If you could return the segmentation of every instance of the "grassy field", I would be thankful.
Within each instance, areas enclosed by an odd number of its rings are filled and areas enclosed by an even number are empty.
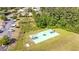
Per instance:
[[[34,51],[32,50],[37,51],[47,51],[50,50],[48,51],[53,50],[57,51],[62,50],[64,51],[67,50],[65,51],[70,50],[79,50],[79,34],[71,33],[73,32],[68,32],[64,30],[60,29],[55,29],[56,31],[60,33],[60,35],[58,37],[52,38],[43,42],[40,43],[36,45],[30,46],[32,47],[25,49],[27,50]]]
[[[54,38],[52,38],[43,42],[39,43],[40,44],[35,44],[31,46],[28,48],[25,47],[26,42],[28,41],[29,37],[30,34],[36,33],[40,31],[44,30],[46,29],[41,29],[43,30],[40,30],[32,32],[32,31],[29,33],[25,33],[27,34],[22,38],[24,39],[20,39],[17,43],[15,48],[11,49],[12,50],[18,50],[31,51],[52,51],[50,50],[55,51],[61,51],[59,50],[64,51],[71,51],[75,50],[73,51],[79,50],[79,34],[78,34],[71,32],[66,31],[61,29],[55,29],[56,32],[60,33],[60,35]]]
[[[56,28],[58,29],[53,29],[61,35],[58,36],[45,41],[38,44],[34,44],[32,45],[28,48],[25,47],[25,45],[28,41],[29,39],[29,35],[37,33],[41,31],[47,30],[45,29],[41,29],[36,26],[32,26],[37,24],[34,23],[36,22],[33,22],[29,25],[32,25],[29,27],[33,30],[29,30],[29,32],[27,32],[22,36],[21,34],[21,38],[20,36],[16,43],[14,47],[10,47],[8,50],[16,51],[20,50],[18,51],[61,51],[59,50],[64,51],[74,51],[72,50],[76,51],[74,50],[79,50],[79,34],[78,34],[71,32],[61,29]],[[24,21],[27,21],[27,19],[26,17]],[[23,19],[22,17],[21,19]]]

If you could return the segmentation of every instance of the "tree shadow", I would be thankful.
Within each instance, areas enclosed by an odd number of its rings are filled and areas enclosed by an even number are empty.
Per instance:
[[[16,42],[16,39],[15,38],[11,38],[9,42],[9,44],[12,44]]]

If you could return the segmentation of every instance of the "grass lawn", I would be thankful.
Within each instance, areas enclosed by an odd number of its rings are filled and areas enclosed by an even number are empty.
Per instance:
[[[56,32],[60,33],[60,35],[54,38],[52,38],[48,40],[42,42],[38,44],[35,44],[31,46],[28,48],[25,47],[26,41],[28,41],[29,37],[30,34],[36,33],[40,31],[43,31],[41,30],[40,30],[32,32],[32,31],[29,33],[25,33],[27,34],[22,38],[24,39],[20,39],[17,43],[16,47],[13,49],[11,50],[19,50],[32,51],[52,51],[50,50],[55,51],[59,51],[59,50],[63,51],[67,50],[65,51],[69,50],[67,51],[71,50],[69,51],[78,50],[79,50],[79,34],[78,34],[71,32],[66,31],[61,29],[56,29],[55,28]],[[25,38],[26,38],[26,39],[25,40]]]

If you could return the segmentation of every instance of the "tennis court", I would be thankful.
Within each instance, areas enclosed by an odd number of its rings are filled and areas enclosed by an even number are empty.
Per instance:
[[[51,38],[55,37],[59,35],[60,34],[51,29],[48,29],[48,30],[40,32],[36,34],[32,35],[30,35],[32,40],[35,44],[42,42]]]

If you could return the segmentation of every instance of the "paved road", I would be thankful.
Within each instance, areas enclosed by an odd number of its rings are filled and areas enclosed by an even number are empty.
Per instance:
[[[5,31],[4,31],[7,36],[8,34],[8,37],[11,37],[12,32],[8,31],[12,24],[14,23],[13,20],[12,20],[8,21],[8,22],[5,27]]]
[[[1,46],[0,47],[0,51],[7,51],[8,46],[3,46],[5,47]]]

